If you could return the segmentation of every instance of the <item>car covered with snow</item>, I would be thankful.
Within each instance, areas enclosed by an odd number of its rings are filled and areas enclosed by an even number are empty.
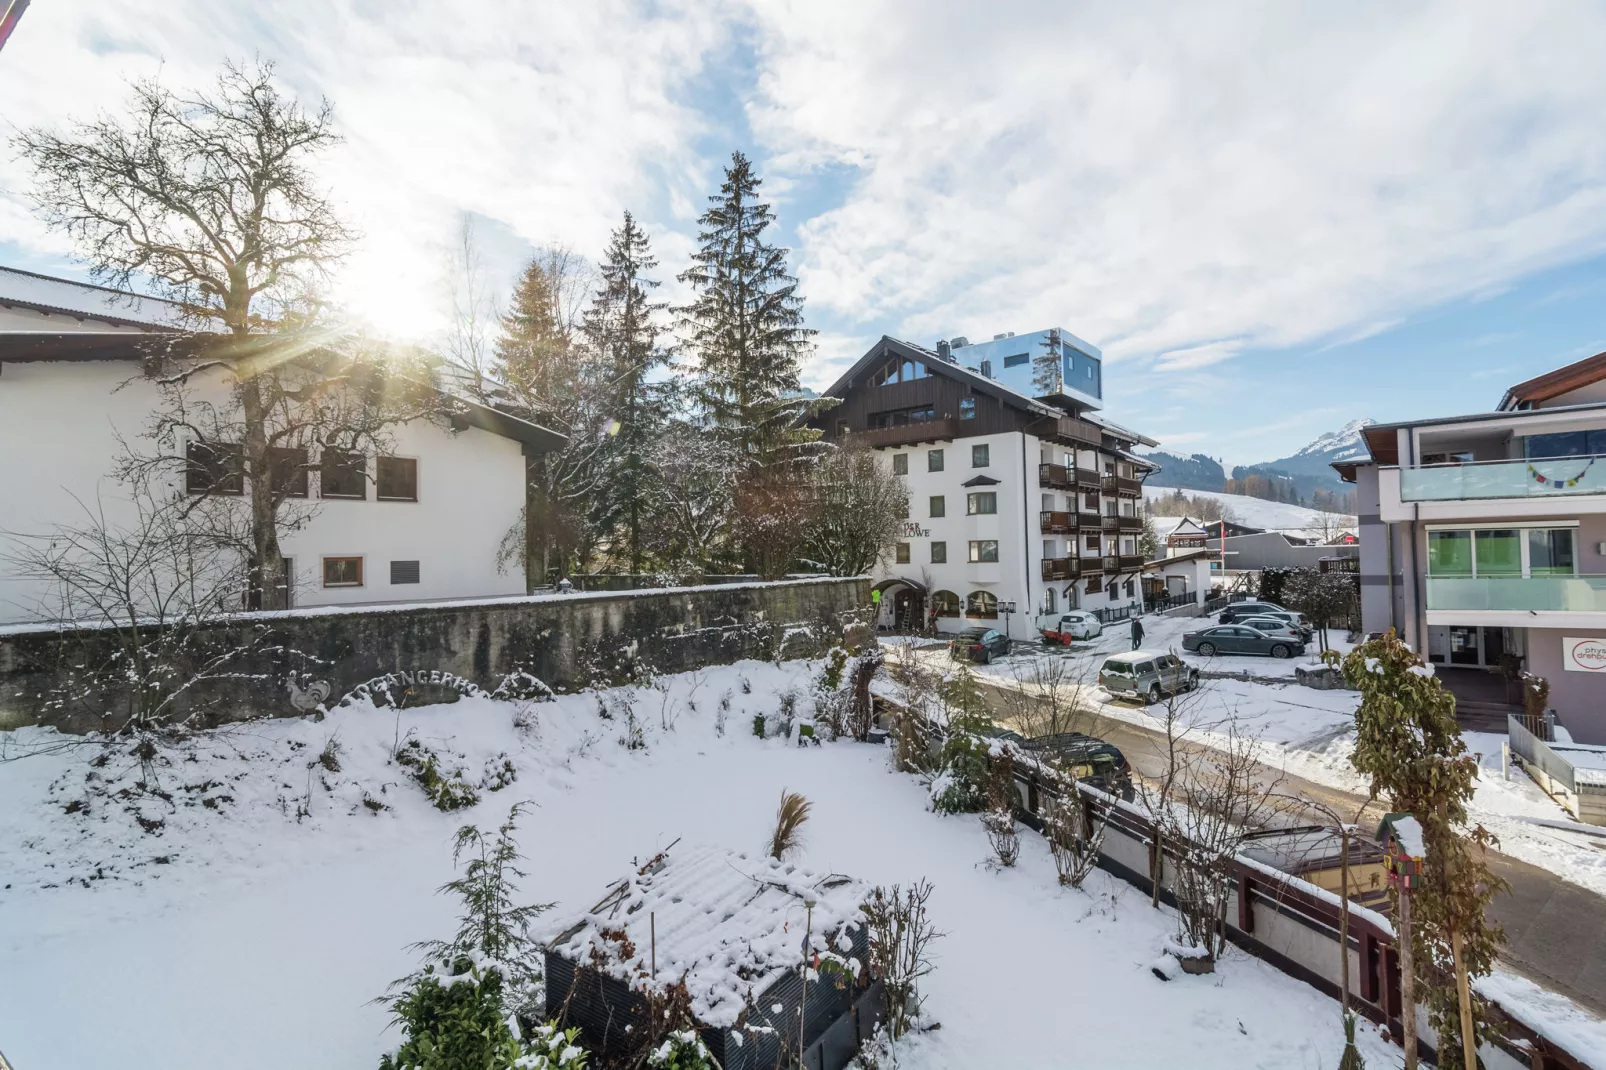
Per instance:
[[[1139,650],[1113,655],[1106,658],[1098,673],[1098,685],[1113,696],[1135,698],[1150,704],[1156,703],[1166,696],[1193,689],[1198,685],[1199,673],[1171,653]]]
[[[1087,640],[1101,636],[1103,629],[1102,624],[1094,614],[1086,611],[1069,610],[1058,614],[1045,614],[1038,617],[1036,624],[1045,645],[1070,645],[1073,640]]]

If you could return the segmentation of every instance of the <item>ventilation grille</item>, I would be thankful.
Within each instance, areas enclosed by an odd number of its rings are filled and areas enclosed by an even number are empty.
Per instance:
[[[390,561],[390,581],[391,585],[408,584],[416,584],[420,582],[420,563],[416,560],[409,561]]]

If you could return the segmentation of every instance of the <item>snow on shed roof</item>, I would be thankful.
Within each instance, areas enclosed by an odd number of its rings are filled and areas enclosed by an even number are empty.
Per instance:
[[[175,302],[39,274],[0,265],[0,304],[11,303],[46,312],[100,320],[120,325],[175,329],[182,324],[182,307]]]
[[[696,1019],[711,1027],[735,1026],[745,1008],[786,971],[797,969],[804,961],[803,942],[808,931],[813,952],[829,952],[845,927],[862,923],[860,909],[870,890],[863,882],[840,874],[821,874],[773,858],[709,846],[689,846],[661,855],[623,879],[590,911],[570,920],[547,948],[577,964],[596,968],[643,991],[684,980]],[[656,976],[649,974],[656,931]],[[814,904],[810,931],[808,904]]]

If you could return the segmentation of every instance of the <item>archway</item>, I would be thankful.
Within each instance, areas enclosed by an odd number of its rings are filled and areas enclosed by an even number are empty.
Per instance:
[[[917,581],[904,578],[890,578],[875,585],[871,590],[881,592],[880,609],[877,620],[878,628],[902,631],[924,631],[927,625],[926,613],[927,593],[925,586]]]

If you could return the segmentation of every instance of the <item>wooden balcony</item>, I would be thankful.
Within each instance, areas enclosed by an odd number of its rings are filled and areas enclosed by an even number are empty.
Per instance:
[[[1043,511],[1040,515],[1040,530],[1042,534],[1067,534],[1076,530],[1077,526],[1075,515],[1067,512]]]
[[[1040,486],[1064,490],[1072,485],[1070,475],[1065,466],[1051,463],[1040,463],[1038,476]]]
[[[1087,422],[1066,416],[1055,418],[1046,418],[1035,421],[1026,429],[1038,438],[1051,439],[1066,445],[1099,448],[1102,443],[1102,432],[1100,428]]]
[[[1106,571],[1134,572],[1142,569],[1145,559],[1142,555],[1120,555],[1113,558],[1106,558]],[[1112,568],[1109,564],[1110,560],[1116,562]]]
[[[1074,470],[1074,481],[1078,487],[1086,490],[1097,491],[1101,490],[1101,477],[1096,471],[1079,467]]]
[[[1075,579],[1079,572],[1078,567],[1079,561],[1075,558],[1044,558],[1041,563],[1041,578],[1046,581]]]
[[[1123,533],[1141,533],[1143,530],[1144,522],[1142,517],[1134,516],[1118,516],[1118,530]]]
[[[1107,555],[1102,558],[1102,571],[1106,574],[1112,575],[1121,572],[1120,565],[1122,558],[1114,555]]]
[[[1107,533],[1113,533],[1120,530],[1120,517],[1112,515],[1102,515],[1100,518],[1100,530]]]
[[[1081,511],[1076,514],[1077,526],[1083,530],[1090,531],[1096,531],[1100,529],[1101,521],[1100,515],[1095,512]]]
[[[1101,492],[1106,495],[1137,498],[1141,495],[1141,484],[1138,480],[1106,473],[1101,479]]]
[[[1081,576],[1097,575],[1105,571],[1104,566],[1105,561],[1114,559],[1102,558],[1098,556],[1085,556],[1078,559],[1079,565],[1078,571]]]
[[[939,419],[889,427],[850,432],[842,437],[843,446],[875,449],[911,445],[922,443],[952,440],[958,436],[958,420],[952,416]]]

